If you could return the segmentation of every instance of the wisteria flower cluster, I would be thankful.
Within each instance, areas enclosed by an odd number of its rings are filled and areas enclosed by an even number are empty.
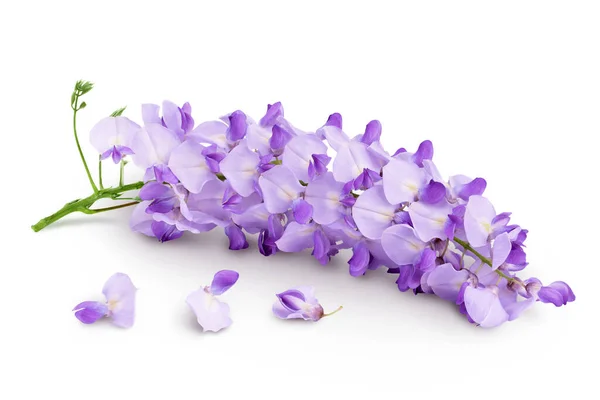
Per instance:
[[[122,116],[122,108],[92,127],[89,137],[101,160],[109,158],[124,167],[128,158],[145,171],[144,181],[110,188],[97,187],[82,156],[94,194],[87,198],[69,203],[63,209],[33,226],[36,231],[74,211],[93,213],[135,205],[130,224],[132,230],[165,242],[179,238],[186,233],[199,233],[221,228],[229,239],[229,250],[248,249],[247,234],[258,234],[258,249],[265,257],[280,252],[300,252],[308,249],[318,262],[325,265],[342,250],[348,249],[352,254],[348,262],[350,275],[358,277],[381,267],[396,275],[399,290],[430,294],[455,303],[468,320],[482,327],[494,327],[516,318],[535,302],[550,303],[558,307],[575,300],[575,294],[565,282],[557,281],[545,286],[538,278],[522,279],[516,275],[528,265],[524,249],[528,231],[510,222],[510,213],[497,211],[485,195],[486,180],[459,175],[444,179],[433,161],[433,144],[426,140],[413,152],[401,148],[393,152],[386,151],[381,144],[382,124],[376,120],[369,122],[363,133],[351,137],[344,130],[340,113],[331,114],[324,124],[313,131],[303,132],[286,120],[282,103],[269,104],[263,117],[255,120],[238,110],[212,121],[196,123],[189,103],[180,106],[166,100],[161,106],[149,104],[142,105],[142,126]],[[100,198],[120,199],[125,191],[141,189],[134,201],[103,209],[90,208]],[[298,307],[313,297],[299,291],[282,294],[282,303]],[[77,102],[92,86],[86,82],[78,82],[72,98],[74,116],[83,107]],[[310,310],[303,314],[309,319],[320,311]]]

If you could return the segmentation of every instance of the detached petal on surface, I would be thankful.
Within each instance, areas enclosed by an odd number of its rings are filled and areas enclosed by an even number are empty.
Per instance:
[[[75,315],[78,320],[85,324],[90,324],[95,322],[101,318],[107,315],[108,311],[108,307],[103,303],[92,301],[87,301],[81,303],[74,307]]]
[[[137,290],[128,275],[121,273],[117,273],[110,277],[104,286],[103,293],[106,297],[109,315],[112,319],[113,324],[125,328],[133,327],[135,312],[135,298]]]
[[[239,273],[235,271],[231,270],[221,270],[215,274],[212,282],[210,288],[213,295],[220,295],[224,293],[232,287],[237,281],[239,277]]]
[[[202,288],[191,293],[186,300],[187,303],[195,314],[198,322],[204,331],[209,331],[216,332],[228,327],[233,323],[230,317],[230,307],[225,303],[220,302],[217,298]]]

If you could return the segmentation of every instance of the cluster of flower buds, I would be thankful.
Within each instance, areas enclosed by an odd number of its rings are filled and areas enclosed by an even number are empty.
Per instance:
[[[122,110],[100,121],[91,131],[91,142],[102,159],[110,158],[123,166],[126,156],[145,171],[144,181],[111,189],[97,189],[88,171],[95,195],[67,205],[68,210],[42,220],[33,229],[38,230],[71,211],[98,212],[120,207],[95,210],[89,208],[95,199],[114,195],[116,191],[142,187],[129,224],[133,230],[164,242],[180,238],[185,232],[198,233],[221,227],[228,238],[231,251],[249,248],[246,234],[258,234],[258,249],[265,257],[280,252],[312,251],[312,256],[325,266],[340,250],[348,249],[352,254],[348,261],[350,275],[359,276],[381,267],[398,276],[396,283],[400,291],[433,294],[455,303],[468,320],[482,327],[494,327],[516,318],[535,302],[551,303],[558,307],[576,299],[567,283],[558,281],[545,286],[536,278],[523,280],[515,275],[527,266],[524,244],[528,231],[510,222],[510,213],[499,213],[484,195],[486,180],[457,175],[444,179],[433,162],[433,147],[430,141],[423,141],[414,153],[401,148],[390,154],[380,143],[382,125],[376,120],[367,123],[364,133],[351,137],[343,131],[341,114],[331,114],[325,124],[314,131],[302,132],[285,119],[282,103],[269,104],[265,115],[257,121],[238,110],[217,120],[195,124],[189,102],[181,107],[166,100],[161,106],[149,104],[142,105],[143,127],[121,115]],[[276,315],[318,319],[322,315],[311,295],[298,289],[280,294]]]

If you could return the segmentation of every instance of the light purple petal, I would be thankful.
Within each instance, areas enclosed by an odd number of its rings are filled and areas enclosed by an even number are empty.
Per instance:
[[[329,116],[325,124],[327,126],[333,126],[339,128],[341,131],[343,123],[342,115],[338,113],[334,113],[330,115]]]
[[[187,137],[199,143],[213,144],[223,149],[227,149],[228,145],[226,134],[228,129],[227,125],[220,121],[208,121],[200,124],[189,133]]]
[[[313,237],[313,250],[311,254],[323,265],[325,265],[329,262],[330,258],[331,243],[329,239],[322,230],[314,230]]]
[[[248,149],[256,150],[259,154],[264,155],[268,154],[270,151],[270,139],[272,135],[272,126],[265,127],[258,125],[260,124],[252,123],[248,125],[247,129],[246,140]]]
[[[235,110],[229,117],[229,127],[227,131],[227,139],[232,142],[236,142],[244,138],[246,134],[247,126],[247,119],[245,114],[239,110]]]
[[[463,284],[468,280],[470,275],[468,271],[464,270],[457,271],[450,263],[446,263],[437,267],[429,273],[427,280],[427,284],[438,297],[448,301],[455,302]]]
[[[306,304],[306,300],[303,293],[295,289],[291,289],[284,292],[277,294],[276,295],[280,302],[282,306],[291,312],[296,312],[300,311],[304,308]]]
[[[505,262],[512,249],[512,245],[508,233],[505,232],[495,238],[492,248],[492,268],[495,270],[501,265]]]
[[[292,206],[292,211],[295,221],[301,224],[305,224],[310,221],[313,213],[313,209],[312,205],[307,202],[303,199],[300,198],[293,201]]]
[[[418,149],[413,156],[413,162],[420,167],[423,167],[423,162],[426,160],[431,160],[433,156],[433,145],[431,141],[425,140],[420,144]]]
[[[328,172],[308,184],[305,193],[305,200],[313,206],[313,218],[315,222],[324,225],[328,225],[334,222],[340,218],[343,208],[340,202],[341,193],[344,185],[334,179],[333,174]]]
[[[241,143],[236,147],[221,161],[220,166],[221,172],[227,179],[234,190],[239,194],[244,197],[250,196],[255,190],[254,185],[258,176],[258,167],[260,160],[259,155],[249,149]]]
[[[470,196],[466,209],[464,220],[465,233],[470,244],[475,247],[482,247],[486,245],[489,236],[492,232],[492,221],[496,215],[495,209],[491,203],[487,198],[478,195]]]
[[[270,214],[266,209],[264,203],[260,203],[250,207],[246,211],[241,214],[233,214],[232,217],[234,222],[238,225],[242,227],[247,231],[252,234],[260,232],[260,230],[268,228],[268,221]]]
[[[75,311],[75,317],[83,323],[86,324],[91,324],[95,322],[101,318],[107,315],[108,311],[107,305],[103,303],[92,301],[87,301],[81,303],[74,307],[73,311]]]
[[[381,236],[381,244],[383,249],[389,258],[396,264],[401,265],[414,264],[419,258],[426,245],[417,237],[413,228],[407,225],[394,225],[386,229]]]
[[[473,321],[484,328],[490,328],[498,326],[507,321],[509,317],[508,313],[503,308],[497,293],[493,290],[489,288],[474,288],[470,286],[465,289],[464,297],[466,310]]]
[[[459,197],[466,201],[471,197],[469,196],[478,195],[482,195],[486,189],[487,183],[484,178],[475,178],[475,179],[461,187],[458,193]]]
[[[382,164],[380,160],[373,153],[366,144],[355,141],[351,141],[346,145],[341,147],[338,151],[333,163],[333,173],[336,180],[342,182],[346,182],[354,179],[360,175],[364,169],[369,169],[376,172],[380,171]]]
[[[210,288],[212,295],[220,295],[224,293],[232,287],[237,281],[239,277],[239,273],[235,271],[231,270],[221,270],[216,273],[213,278]]]
[[[350,142],[350,138],[343,132],[341,128],[333,125],[327,125],[319,129],[319,131],[326,139],[329,144],[334,150],[338,152]]]
[[[553,303],[557,308],[565,304],[563,297],[560,291],[554,288],[545,286],[541,288],[537,294],[540,301],[544,303]]]
[[[198,322],[204,331],[209,331],[216,332],[231,325],[232,321],[230,317],[230,310],[228,305],[220,301],[214,296],[203,289],[200,289],[191,293],[186,300],[187,303],[195,314]]]
[[[134,207],[134,209],[130,218],[129,226],[133,231],[141,233],[147,236],[154,236],[151,226],[153,221],[154,221],[152,216],[146,212],[146,210],[151,201],[143,201]]]
[[[376,172],[369,169],[364,169],[358,177],[354,179],[353,184],[353,188],[356,190],[364,190],[368,189],[373,186],[377,182],[378,182],[382,179],[380,175]]]
[[[364,236],[370,239],[379,239],[385,229],[391,226],[395,214],[396,206],[390,204],[385,197],[383,187],[379,186],[374,186],[361,194],[358,198],[352,209],[352,215],[359,230]]]
[[[291,311],[282,304],[281,301],[278,300],[273,303],[272,310],[275,316],[281,319],[293,319],[302,318],[302,313],[300,312],[295,312]]]
[[[139,125],[125,117],[120,116],[118,117],[108,117],[101,120],[90,130],[90,141],[92,145],[97,151],[98,153],[102,153],[116,146],[120,146],[131,147],[133,139],[137,132],[141,129]]]
[[[159,124],[149,124],[143,128],[134,136],[130,148],[134,151],[133,160],[136,165],[144,169],[157,164],[167,164],[172,150],[176,148],[181,143],[176,134]]]
[[[139,196],[141,200],[152,200],[160,198],[169,197],[173,197],[173,190],[168,186],[161,183],[154,181],[152,181],[145,184],[139,192]]]
[[[161,124],[162,122],[160,116],[159,117],[160,106],[155,104],[142,104],[142,119],[145,125],[152,124]]]
[[[174,103],[165,99],[162,104],[163,120],[167,128],[175,133],[179,138],[183,138],[184,132],[182,128],[182,117],[180,108]]]
[[[313,154],[327,154],[327,147],[317,136],[310,134],[293,137],[286,145],[281,157],[283,165],[289,168],[300,181],[308,182],[309,180],[308,170]]]
[[[313,247],[313,234],[316,228],[315,224],[300,224],[292,220],[286,227],[282,237],[278,240],[276,242],[278,249],[284,252],[297,252]]]
[[[288,131],[284,129],[277,125],[272,127],[272,135],[270,139],[269,144],[270,148],[274,150],[282,150],[284,147],[293,137]]]
[[[531,307],[536,302],[536,298],[533,296],[527,299],[520,299],[520,296],[517,296],[517,293],[505,287],[499,289],[499,297],[502,305],[505,310],[509,316],[508,320],[511,321],[519,317],[521,313]]]
[[[445,198],[446,192],[446,188],[444,184],[431,180],[426,186],[424,186],[421,190],[419,194],[419,201],[428,204],[435,204],[439,202]]]
[[[277,103],[267,105],[267,110],[264,116],[260,120],[259,122],[261,126],[271,126],[275,124],[279,118],[284,117],[284,110],[281,102],[276,102]]]
[[[563,299],[563,304],[565,304],[569,302],[575,301],[576,297],[574,293],[568,284],[562,281],[556,281],[552,283],[548,286],[556,290],[562,295]]]
[[[153,222],[151,226],[153,234],[160,242],[165,242],[177,239],[181,237],[183,233],[177,226],[165,221],[156,220],[158,215],[168,215],[166,214],[154,214],[155,221]]]
[[[207,182],[199,193],[195,194],[189,194],[186,202],[180,204],[181,212],[185,218],[198,224],[216,224],[224,227],[230,224],[231,213],[223,207],[222,203],[225,190],[228,187],[226,183],[217,179]]]
[[[127,328],[133,326],[135,313],[135,298],[137,290],[128,275],[121,273],[116,273],[110,277],[105,284],[102,292],[106,298],[109,312],[113,324],[120,327]]]
[[[191,140],[187,140],[172,151],[168,165],[170,169],[179,179],[186,189],[193,193],[198,193],[207,181],[216,179],[215,175],[210,169],[205,160],[205,156],[202,153],[204,146]]]
[[[410,217],[416,232],[420,239],[426,242],[436,238],[443,240],[447,238],[445,231],[445,226],[448,219],[448,215],[452,212],[452,206],[445,200],[437,204],[433,205],[424,204],[423,202],[414,202],[409,206],[408,211]]]
[[[382,126],[379,120],[373,120],[368,123],[366,127],[364,135],[362,135],[361,140],[364,144],[370,145],[374,142],[379,141],[381,136],[382,130]]]
[[[246,239],[245,235],[240,227],[234,224],[231,224],[225,227],[225,233],[228,238],[230,243],[228,248],[231,250],[241,250],[245,249],[249,247],[249,245]]]
[[[394,204],[398,204],[404,202],[412,202],[418,194],[420,189],[427,184],[427,178],[425,170],[419,167],[413,163],[408,161],[397,159],[392,159],[387,165],[383,167],[383,185],[387,199]]]
[[[162,214],[170,212],[176,207],[176,199],[173,195],[173,197],[161,198],[155,200],[151,202],[151,204],[147,207],[146,212],[149,213],[160,213]]]
[[[359,241],[353,248],[353,254],[348,262],[350,275],[355,276],[359,276],[363,275],[366,271],[369,265],[371,256],[367,244],[363,241]]]
[[[290,169],[284,165],[278,165],[273,168],[263,173],[258,180],[267,210],[271,213],[282,213],[286,211],[291,207],[294,200],[299,198],[304,189],[302,185],[298,182],[298,179]]]

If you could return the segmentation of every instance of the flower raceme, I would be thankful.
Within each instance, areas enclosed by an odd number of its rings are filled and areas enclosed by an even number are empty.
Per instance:
[[[432,143],[425,140],[413,153],[402,148],[392,153],[385,150],[380,142],[382,127],[378,120],[369,122],[363,133],[350,137],[343,129],[341,114],[331,114],[323,126],[308,132],[300,130],[286,120],[281,102],[269,105],[264,116],[257,122],[239,110],[215,120],[195,125],[189,102],[180,107],[170,102],[142,107],[143,127],[122,116],[104,118],[91,131],[92,143],[102,158],[111,157],[115,163],[130,155],[134,163],[145,171],[143,186],[130,221],[132,230],[165,242],[179,238],[185,233],[198,233],[220,228],[228,236],[232,251],[248,248],[247,234],[258,234],[258,249],[265,257],[280,252],[311,251],[312,256],[323,265],[343,249],[350,250],[349,271],[354,277],[382,267],[396,276],[399,290],[431,294],[455,303],[468,320],[482,327],[493,327],[514,319],[536,302],[551,303],[558,307],[576,299],[567,283],[558,281],[545,286],[537,278],[521,279],[515,274],[527,267],[524,245],[528,231],[510,222],[510,213],[499,213],[485,196],[486,180],[459,175],[444,179],[432,160],[434,152]],[[294,307],[312,297],[301,290],[291,290],[278,296],[283,309],[293,314]],[[62,210],[58,218],[49,217],[34,226],[40,229],[69,213]],[[305,315],[300,311],[299,317],[314,319],[310,313]]]

